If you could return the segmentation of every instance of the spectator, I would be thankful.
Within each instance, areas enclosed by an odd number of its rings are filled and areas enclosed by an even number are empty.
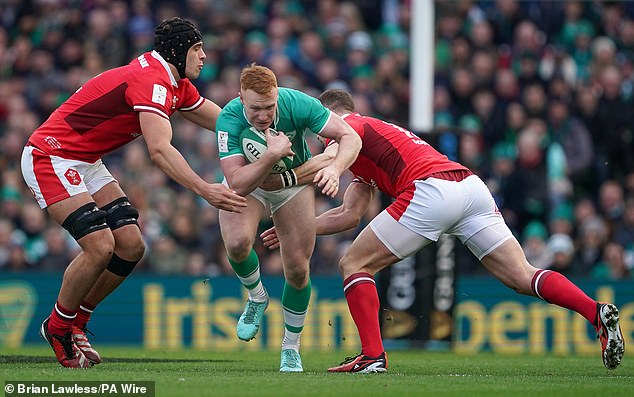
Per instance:
[[[591,269],[590,276],[595,279],[604,280],[624,280],[631,279],[632,275],[631,270],[627,265],[625,261],[625,252],[623,247],[621,244],[614,242],[608,242],[603,250],[603,260],[597,264]]]
[[[572,183],[576,190],[575,193],[584,195],[590,193],[592,189],[592,183],[587,178],[594,161],[594,149],[590,135],[586,127],[577,119],[570,115],[569,109],[567,103],[560,99],[554,99],[549,102],[548,117],[549,134],[551,139],[562,147],[565,157],[565,177]]]
[[[593,267],[600,261],[604,246],[608,239],[607,229],[605,224],[602,219],[598,217],[594,217],[586,220],[581,225],[578,240],[576,255],[576,261],[579,267],[579,273],[584,276],[588,275]]]
[[[608,223],[610,234],[611,235],[617,223],[622,217],[625,206],[623,188],[621,184],[614,180],[608,180],[601,184],[599,191],[599,211]]]
[[[610,178],[622,178],[628,173],[634,170],[634,159],[631,139],[627,138],[630,134],[631,122],[631,104],[622,97],[620,89],[622,81],[622,76],[619,70],[614,66],[608,66],[601,73],[598,80],[602,91],[597,108],[596,117],[596,122],[600,129],[594,130],[593,140],[595,145],[600,171],[599,175],[600,181]]]
[[[545,268],[550,264],[550,253],[546,241],[548,236],[546,228],[544,224],[538,221],[531,221],[526,226],[522,234],[522,247],[529,263],[535,264],[536,267]]]
[[[517,143],[517,150],[518,156],[516,162],[515,169],[509,178],[509,192],[507,209],[512,212],[517,220],[517,224],[510,226],[521,231],[531,219],[545,220],[549,211],[548,196],[548,188],[546,174],[546,168],[544,160],[544,152],[541,146],[541,140],[538,130],[533,127],[527,127],[520,132]]]
[[[619,220],[615,225],[613,237],[615,241],[630,250],[634,248],[634,196],[629,196],[625,202],[625,206],[622,217]]]
[[[567,277],[571,277],[580,275],[577,263],[575,261],[575,249],[573,241],[571,237],[565,234],[554,234],[548,239],[547,248],[551,259],[547,267],[548,268],[559,272]]]

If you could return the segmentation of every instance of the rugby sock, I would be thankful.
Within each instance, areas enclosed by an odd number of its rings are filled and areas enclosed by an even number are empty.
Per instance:
[[[77,314],[77,316],[73,324],[79,328],[83,329],[89,321],[92,314],[96,306],[88,303],[85,301],[80,304]]]
[[[70,329],[77,315],[77,312],[68,309],[64,307],[57,301],[51,313],[49,322],[48,323],[48,332],[53,335],[63,335],[70,331]]]
[[[380,305],[375,282],[373,276],[368,273],[360,272],[352,275],[345,279],[343,285],[344,292],[350,312],[355,323],[358,331],[362,347],[362,353],[367,356],[372,357],[379,357],[384,350],[382,343],[378,316]]]
[[[539,298],[549,303],[557,305],[575,311],[580,314],[592,324],[596,326],[597,306],[596,301],[592,299],[563,275],[557,272],[549,270],[538,270],[533,277],[531,284],[532,292]]]
[[[310,278],[307,285],[301,289],[297,289],[285,282],[282,297],[282,302],[285,327],[284,337],[282,343],[282,350],[287,349],[293,349],[299,351],[300,343],[300,334],[303,329],[312,290]]]
[[[253,248],[245,260],[240,262],[234,261],[229,257],[229,261],[233,269],[237,275],[240,281],[247,289],[249,295],[249,299],[255,302],[262,302],[266,301],[267,297],[266,291],[261,281],[259,265],[259,260],[255,251]]]

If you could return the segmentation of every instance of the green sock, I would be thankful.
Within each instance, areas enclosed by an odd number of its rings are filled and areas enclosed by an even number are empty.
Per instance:
[[[311,283],[309,278],[307,285],[301,289],[297,289],[285,282],[282,297],[282,302],[285,326],[285,329],[293,333],[299,333],[302,331],[311,295]]]
[[[249,294],[250,299],[257,302],[261,302],[267,300],[267,295],[265,290],[261,281],[259,266],[259,260],[255,251],[252,249],[247,258],[241,262],[234,261],[229,257],[229,261],[240,281],[247,289]]]

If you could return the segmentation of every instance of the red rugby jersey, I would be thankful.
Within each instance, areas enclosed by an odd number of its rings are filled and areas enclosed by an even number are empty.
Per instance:
[[[423,179],[433,173],[456,170],[462,170],[469,171],[466,167],[449,159],[413,133],[397,125],[374,118],[354,113],[342,117],[359,134],[362,140],[362,147],[356,160],[350,168],[357,178],[366,183],[373,185],[383,192],[393,197],[397,196],[416,180]]]
[[[176,110],[187,111],[193,110],[201,106],[204,100],[189,79],[185,78],[176,81],[164,59],[156,51],[144,53],[125,66],[109,70],[98,75],[88,81],[57,109],[50,116],[31,136],[29,140],[30,144],[51,155],[93,163],[104,155],[126,144],[141,135],[138,112],[152,112],[168,119]]]

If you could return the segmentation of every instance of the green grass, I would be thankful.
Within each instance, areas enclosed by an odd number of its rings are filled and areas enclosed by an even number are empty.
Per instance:
[[[384,374],[329,374],[324,369],[343,360],[344,353],[303,352],[302,356],[305,372],[300,374],[283,374],[278,372],[279,352],[152,351],[136,348],[103,346],[99,349],[106,362],[87,370],[71,370],[60,367],[53,359],[47,346],[26,346],[19,350],[0,348],[0,380],[41,381],[83,380],[110,381],[156,381],[156,396],[292,396],[297,397],[320,396],[428,396],[493,397],[497,396],[530,397],[634,396],[634,362],[625,357],[623,365],[614,371],[605,370],[598,356],[504,356],[492,354],[458,355],[449,352],[401,351],[389,352],[389,371]]]

